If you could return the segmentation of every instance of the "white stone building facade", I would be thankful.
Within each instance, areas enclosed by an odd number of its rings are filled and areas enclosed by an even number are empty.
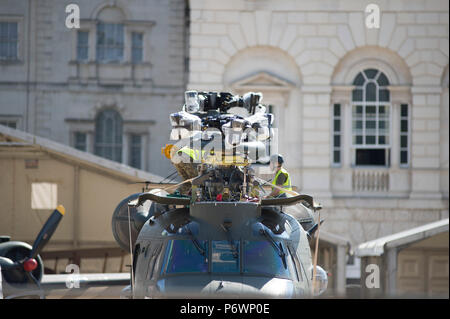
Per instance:
[[[75,1],[47,0],[1,0],[0,8],[0,123],[138,168],[166,176],[168,172],[174,170],[166,159],[161,156],[160,148],[165,145],[170,132],[169,123],[169,114],[178,110],[182,102],[187,80],[186,55],[186,2],[182,0],[130,0],[79,0]],[[80,28],[68,28],[65,21],[74,13],[70,8],[66,11],[68,4],[75,4],[79,7]]]
[[[195,90],[214,90],[235,92],[259,91],[264,95],[263,102],[272,105],[279,133],[279,152],[285,156],[287,170],[293,175],[293,183],[304,193],[312,195],[323,204],[324,230],[348,238],[353,245],[440,219],[448,217],[448,158],[449,110],[448,97],[449,29],[447,1],[372,1],[380,8],[380,28],[367,28],[365,7],[371,2],[352,0],[323,1],[255,0],[208,1],[192,0],[190,4],[190,63],[188,88]]]
[[[354,248],[360,243],[448,217],[449,103],[449,6],[446,0],[396,0],[392,1],[328,0],[93,0],[1,0],[0,5],[0,123],[132,165],[162,176],[174,170],[170,163],[161,156],[160,147],[167,143],[170,130],[168,115],[180,109],[185,88],[208,91],[230,91],[241,94],[250,91],[260,91],[264,94],[263,102],[271,105],[278,129],[279,152],[283,154],[294,184],[301,192],[312,195],[323,205],[324,230],[349,240]],[[80,8],[80,29],[66,29],[66,5],[76,3]],[[367,28],[365,8],[370,3],[376,3],[380,10],[380,28]],[[101,135],[105,127],[113,133],[107,140]],[[261,174],[268,171],[263,167],[258,167]]]

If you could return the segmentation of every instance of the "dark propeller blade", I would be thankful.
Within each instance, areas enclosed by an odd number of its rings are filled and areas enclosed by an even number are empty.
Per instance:
[[[60,204],[53,212],[48,219],[41,230],[36,239],[33,245],[29,258],[35,258],[47,243],[50,239],[57,227],[60,221],[65,213],[65,208]]]

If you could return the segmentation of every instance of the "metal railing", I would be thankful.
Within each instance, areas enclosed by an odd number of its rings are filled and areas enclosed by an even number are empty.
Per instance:
[[[61,250],[49,251],[45,251],[40,253],[41,258],[43,259],[46,270],[55,274],[57,273],[58,267],[58,261],[68,259],[70,264],[74,264],[80,266],[82,259],[103,259],[102,273],[105,273],[108,261],[108,258],[120,257],[120,265],[118,270],[117,268],[117,272],[122,272],[125,258],[129,253],[118,247],[104,247],[100,248],[77,248]],[[50,260],[54,260],[54,264],[53,269],[51,266]]]

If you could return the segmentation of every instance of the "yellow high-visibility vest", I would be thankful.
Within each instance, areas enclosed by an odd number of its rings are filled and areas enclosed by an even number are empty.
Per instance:
[[[288,172],[283,168],[281,168],[277,173],[273,181],[272,180],[272,185],[274,185],[280,187],[281,187],[286,190],[292,191],[290,176]],[[278,178],[281,173],[282,173],[287,176],[285,183],[282,185],[281,186],[276,184]],[[278,190],[280,191],[279,194],[287,193],[283,190]]]
[[[205,151],[203,150],[202,149],[201,154],[199,150],[195,150],[190,148],[186,146],[177,151],[180,152],[181,152],[186,154],[195,161],[197,161],[201,159],[200,154],[203,156]]]

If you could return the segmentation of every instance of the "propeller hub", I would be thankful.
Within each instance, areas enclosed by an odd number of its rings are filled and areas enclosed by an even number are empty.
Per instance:
[[[33,258],[29,258],[23,263],[23,267],[25,271],[30,272],[34,271],[37,267],[38,265],[37,261]]]

